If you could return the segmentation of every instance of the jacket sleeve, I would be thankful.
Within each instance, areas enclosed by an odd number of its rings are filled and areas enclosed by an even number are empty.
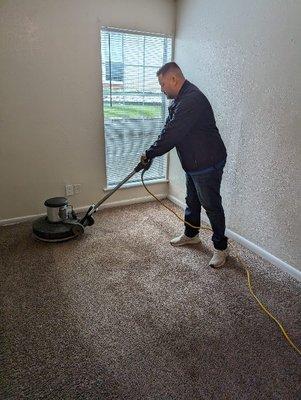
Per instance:
[[[150,159],[165,154],[182,141],[189,132],[200,116],[200,109],[198,99],[190,95],[190,97],[182,98],[175,107],[172,118],[167,121],[158,138],[149,148],[145,153],[147,158]]]

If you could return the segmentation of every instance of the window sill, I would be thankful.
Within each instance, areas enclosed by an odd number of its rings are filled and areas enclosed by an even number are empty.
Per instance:
[[[168,179],[164,178],[160,179],[148,181],[144,181],[146,186],[151,185],[163,183],[168,183],[169,181]],[[119,189],[123,189],[136,187],[143,186],[142,182],[141,181],[139,182],[127,183],[120,187],[122,188]],[[108,186],[103,188],[103,191],[110,191],[116,187],[117,185],[115,186]]]

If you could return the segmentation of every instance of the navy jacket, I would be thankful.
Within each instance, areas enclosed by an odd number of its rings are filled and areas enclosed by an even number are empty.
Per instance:
[[[186,80],[185,81],[178,95],[169,107],[169,114],[166,120],[164,128],[158,138],[153,144],[145,153],[148,159],[163,155],[176,146],[177,152],[183,168],[186,172],[191,172],[200,170],[214,166],[225,160],[227,156],[226,149],[218,130],[211,105],[205,95],[193,84]]]

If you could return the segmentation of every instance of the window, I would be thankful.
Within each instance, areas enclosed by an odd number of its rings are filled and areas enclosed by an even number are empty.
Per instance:
[[[157,79],[156,72],[165,63],[171,61],[171,50],[172,42],[170,37],[127,31],[122,31],[110,28],[102,28],[101,33],[101,55],[103,95],[105,146],[107,187],[114,186],[130,173],[139,161],[140,156],[156,139],[160,133],[165,121],[167,112],[167,104],[166,97],[161,92]],[[152,181],[166,178],[166,156],[155,158],[150,170],[145,173],[145,180]],[[129,182],[140,182],[140,176],[136,173]]]

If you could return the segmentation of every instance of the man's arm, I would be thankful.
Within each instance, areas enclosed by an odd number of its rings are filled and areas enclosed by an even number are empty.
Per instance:
[[[155,157],[163,155],[169,151],[181,141],[182,141],[189,132],[200,116],[199,100],[196,97],[182,98],[179,103],[176,105],[173,116],[165,125],[161,133],[156,141],[150,147],[145,153],[146,159],[151,159]]]

